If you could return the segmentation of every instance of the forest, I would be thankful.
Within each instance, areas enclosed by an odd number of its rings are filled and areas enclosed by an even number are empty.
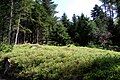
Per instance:
[[[59,4],[56,3],[52,0],[0,0],[0,80],[120,80],[120,23],[120,0],[99,0],[103,3],[101,5],[95,4],[91,11],[91,17],[88,17],[83,13],[79,15],[73,14],[71,21],[65,12],[61,17],[56,16],[57,13],[59,13],[56,9]]]
[[[12,45],[28,43],[37,44],[35,43],[42,44],[57,45],[59,46],[73,44],[77,46],[88,46],[101,47],[107,49],[111,49],[119,51],[120,43],[120,1],[118,0],[99,0],[103,3],[101,6],[95,5],[91,11],[91,18],[90,18],[83,14],[78,15],[74,14],[73,13],[72,20],[69,20],[65,12],[62,17],[58,17],[54,15],[57,13],[56,8],[58,4],[56,4],[51,0],[1,0],[0,3],[0,43],[2,44],[6,43]]]

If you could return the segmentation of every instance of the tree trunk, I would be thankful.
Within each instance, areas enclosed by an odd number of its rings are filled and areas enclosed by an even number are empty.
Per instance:
[[[111,17],[112,19],[112,6],[110,2],[108,6],[109,8],[110,19]]]
[[[39,39],[39,31],[37,27],[37,44],[39,41],[38,42]]]
[[[104,4],[105,10],[105,14],[107,14],[107,10],[105,2]]]
[[[26,33],[24,31],[24,43],[26,43],[25,38],[26,40]]]
[[[20,24],[20,17],[19,17],[17,26],[17,30],[15,40],[15,46],[18,42],[18,37]]]
[[[8,36],[9,42],[8,40],[9,44],[11,44],[11,34],[12,30],[11,32],[12,26],[12,22],[13,10],[13,0],[11,0],[11,7],[10,18],[9,31]]]

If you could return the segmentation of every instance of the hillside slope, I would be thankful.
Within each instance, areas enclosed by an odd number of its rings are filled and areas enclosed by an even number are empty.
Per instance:
[[[49,80],[120,80],[120,53],[118,52],[104,50],[93,48],[82,47],[70,46],[71,47],[63,46],[62,47],[56,46],[39,45],[35,44],[25,44],[21,45],[17,45],[13,47],[13,51],[9,53],[1,53],[0,56],[0,61],[2,61],[5,56],[10,57],[10,60],[14,62],[13,64],[17,65],[18,66],[14,67],[14,71],[11,71],[12,75],[15,79],[26,80]],[[0,70],[2,70],[1,68]],[[9,75],[11,75],[10,73]]]

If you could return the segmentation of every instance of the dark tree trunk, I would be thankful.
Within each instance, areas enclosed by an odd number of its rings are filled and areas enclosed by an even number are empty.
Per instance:
[[[26,33],[24,31],[24,42],[23,40],[24,44],[26,42],[25,38],[26,40]]]
[[[12,22],[13,10],[13,0],[11,0],[11,7],[10,18],[9,31],[8,36],[9,42],[8,40],[9,44],[11,44],[11,34],[12,30],[11,32],[12,26]]]
[[[37,27],[37,43],[39,43],[39,31]]]

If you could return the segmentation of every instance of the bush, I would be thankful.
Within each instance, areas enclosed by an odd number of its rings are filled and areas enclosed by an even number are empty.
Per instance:
[[[97,59],[93,61],[91,66],[89,66],[89,70],[87,70],[88,72],[84,75],[84,79],[87,80],[120,80],[120,55],[119,57],[117,56],[111,57],[113,56],[108,55],[110,56],[106,56],[101,58],[97,58]]]
[[[9,56],[11,60],[14,60],[18,65],[17,70],[19,70],[19,71],[15,77],[20,80],[120,80],[120,55],[118,52],[114,52],[110,51],[97,49],[93,48],[80,47],[72,46],[66,47],[68,46],[58,47],[54,46],[38,45],[37,47],[27,44],[29,45],[15,45],[11,53],[6,54],[8,55],[2,54],[3,58],[5,56]],[[36,48],[33,48],[34,47]]]
[[[4,53],[8,52],[11,52],[13,47],[12,45],[1,43],[0,46],[0,51],[2,52],[6,52]]]

